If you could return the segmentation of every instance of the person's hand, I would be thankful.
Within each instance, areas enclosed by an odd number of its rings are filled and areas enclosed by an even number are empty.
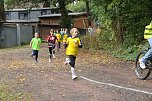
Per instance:
[[[76,40],[74,40],[76,46],[78,47],[78,44]]]

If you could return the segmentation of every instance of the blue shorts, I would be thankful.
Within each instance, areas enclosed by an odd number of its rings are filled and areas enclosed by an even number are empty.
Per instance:
[[[38,50],[33,50],[32,56],[33,55],[38,55],[39,50],[38,52]]]

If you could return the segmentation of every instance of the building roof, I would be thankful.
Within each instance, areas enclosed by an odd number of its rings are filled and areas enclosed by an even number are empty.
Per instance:
[[[14,19],[10,20],[6,20],[6,23],[36,23],[40,21],[36,18],[35,19],[25,20]]]
[[[40,18],[53,17],[60,17],[62,15],[60,14],[52,14],[48,15],[44,15],[38,17]],[[86,12],[79,12],[75,13],[71,13],[67,14],[70,16],[74,16],[85,15],[88,13]]]
[[[57,8],[52,8],[48,7],[46,8],[32,8],[30,9],[31,11],[42,10],[46,10],[59,9]],[[6,12],[9,11],[13,11],[11,12],[15,11],[13,12],[20,11],[28,11],[29,9],[11,9],[9,10],[5,10]]]

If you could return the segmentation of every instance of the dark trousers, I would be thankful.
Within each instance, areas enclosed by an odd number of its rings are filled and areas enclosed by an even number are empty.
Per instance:
[[[61,42],[58,42],[57,48],[58,52],[61,47]]]
[[[32,55],[32,57],[35,56],[35,60],[37,61],[38,57],[38,52],[40,51],[37,50],[33,50],[31,57]]]
[[[49,47],[50,58],[51,60],[52,54],[55,54],[55,49],[54,51],[55,47]]]
[[[72,55],[69,55],[70,63],[69,63],[71,67],[75,68],[73,67],[75,67],[75,63],[76,57]]]
[[[65,41],[63,44],[64,45],[64,49],[68,48],[67,47],[67,45]]]

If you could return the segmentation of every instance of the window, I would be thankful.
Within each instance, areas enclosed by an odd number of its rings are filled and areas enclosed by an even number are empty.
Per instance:
[[[5,14],[6,20],[10,20],[11,19],[10,14],[9,12],[5,12]]]
[[[27,20],[28,18],[28,12],[19,12],[19,19],[22,20]]]
[[[47,10],[41,10],[41,15],[47,15]]]

